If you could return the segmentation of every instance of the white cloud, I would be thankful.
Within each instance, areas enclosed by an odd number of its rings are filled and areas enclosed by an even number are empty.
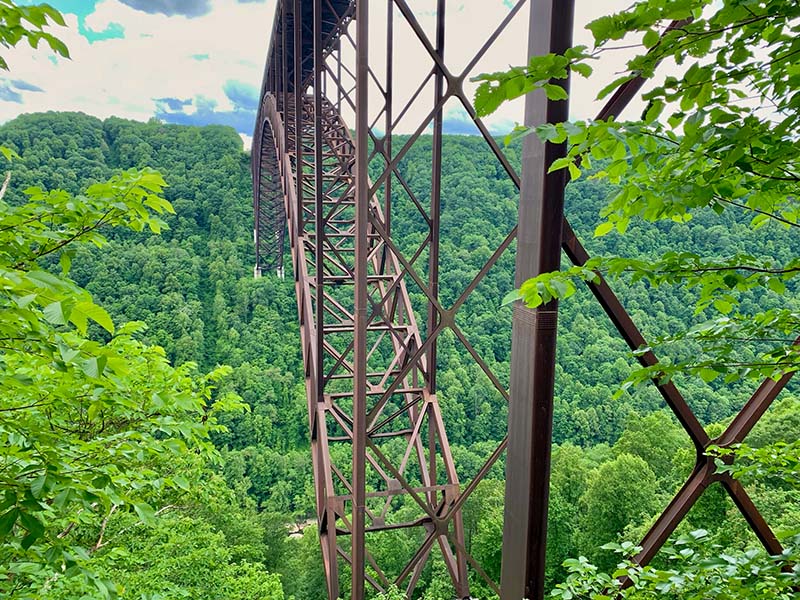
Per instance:
[[[193,18],[144,13],[118,0],[101,0],[84,22],[90,31],[104,31],[113,23],[123,27],[125,39],[104,39],[90,44],[79,32],[75,15],[66,15],[69,27],[57,32],[70,48],[72,61],[56,60],[45,51],[34,52],[22,46],[7,53],[13,77],[44,89],[44,93],[21,91],[23,103],[0,101],[0,120],[7,120],[24,111],[64,110],[81,111],[104,118],[113,115],[147,121],[157,110],[155,99],[172,98],[183,100],[201,98],[214,104],[216,111],[231,111],[236,108],[222,89],[226,82],[233,80],[259,87],[275,8],[275,0],[264,2],[242,2],[235,0],[213,0],[211,13]],[[447,3],[446,62],[455,73],[463,67],[510,10],[504,0],[465,0]],[[395,18],[395,116],[433,66],[432,59],[398,12]],[[464,81],[465,92],[471,100],[476,84],[469,82],[470,76],[526,62],[529,8],[524,7]],[[624,63],[625,55],[603,57],[590,84],[576,77],[572,97],[572,115],[580,119],[593,115],[600,106],[593,99],[598,89],[613,79]],[[582,28],[590,18],[624,7],[627,0],[577,0],[575,42],[590,44],[590,35]],[[376,75],[383,77],[385,2],[371,2],[370,50]],[[431,82],[395,131],[407,133],[414,130],[430,110],[433,91]],[[486,122],[497,131],[522,120],[522,99],[504,106]],[[411,0],[411,5],[430,39],[434,39],[435,17],[434,0]],[[457,101],[449,101],[444,112],[463,120],[463,113]],[[183,107],[185,115],[197,112],[197,104]],[[353,125],[352,111],[344,110],[345,121]],[[353,58],[345,43],[345,56]],[[377,87],[372,94],[377,107]]]
[[[21,46],[8,53],[13,76],[43,88],[46,93],[24,94],[24,105],[0,101],[0,120],[7,120],[22,112],[50,110],[79,110],[102,118],[113,115],[142,120],[150,118],[156,111],[155,97],[186,99],[202,96],[215,101],[220,111],[234,108],[223,91],[224,83],[231,79],[260,85],[275,0],[264,3],[241,3],[234,0],[214,0],[212,13],[194,18],[143,13],[115,0],[103,0],[86,19],[86,27],[94,31],[103,31],[113,22],[124,27],[125,38],[100,40],[90,44],[79,32],[75,15],[67,14],[68,29],[58,29],[58,34],[69,47],[72,61],[58,59],[55,65],[45,51],[33,52]],[[208,59],[198,60],[192,56],[207,53]]]

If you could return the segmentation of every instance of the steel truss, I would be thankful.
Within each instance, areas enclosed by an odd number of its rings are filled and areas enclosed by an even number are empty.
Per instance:
[[[541,272],[559,269],[562,249],[573,264],[584,265],[590,257],[563,216],[564,172],[548,173],[549,164],[565,154],[565,145],[541,145],[532,135],[525,139],[522,180],[472,107],[463,82],[528,1],[519,0],[463,69],[451,70],[445,61],[445,0],[437,0],[436,34],[431,40],[406,0],[386,0],[385,51],[371,64],[368,47],[370,2],[351,0],[279,0],[276,11],[253,146],[256,270],[283,271],[284,230],[288,227],[302,342],[319,531],[329,599],[340,595],[340,568],[345,564],[351,571],[351,598],[364,599],[367,586],[381,592],[396,583],[410,598],[435,546],[439,548],[458,598],[469,597],[469,576],[481,578],[505,600],[542,599],[550,460],[557,314],[557,302],[534,309],[514,307],[510,389],[479,354],[456,323],[456,316],[493,266],[517,241],[517,284]],[[519,221],[453,303],[445,306],[439,293],[440,216],[443,106],[450,100],[459,102],[521,194]],[[711,482],[720,481],[766,549],[776,555],[782,548],[744,489],[704,454],[710,444],[728,447],[743,440],[791,378],[790,373],[777,381],[765,380],[721,436],[711,440],[674,383],[653,383],[694,444],[697,462],[688,479],[642,541],[638,563],[650,561]],[[509,431],[469,481],[459,481],[436,392],[437,341],[448,329],[504,399],[510,400]],[[502,585],[490,579],[465,546],[461,509],[479,484],[508,448]],[[529,55],[560,51],[571,45],[573,0],[531,0]],[[398,15],[424,48],[433,66],[400,111],[394,104],[394,33]],[[431,125],[433,130],[431,197],[426,203],[416,196],[401,172],[400,162]],[[392,238],[392,202],[401,196],[415,206],[428,232],[414,252],[404,252]],[[646,341],[603,277],[588,286],[631,350],[646,346]],[[370,549],[373,536],[416,530],[415,545],[398,571],[389,573]],[[431,107],[396,151],[392,146],[394,129],[432,82],[434,98]],[[532,94],[526,100],[526,125],[566,120],[567,105]],[[644,84],[635,78],[619,88],[597,118],[617,117]],[[427,304],[424,327],[418,326],[409,295],[411,285]],[[341,116],[348,111],[355,115],[355,140]],[[659,363],[650,351],[637,358],[645,366]],[[369,88],[379,90],[377,106]]]

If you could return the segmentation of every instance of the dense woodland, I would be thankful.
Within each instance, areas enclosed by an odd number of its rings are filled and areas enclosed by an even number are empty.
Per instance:
[[[124,169],[150,167],[161,172],[175,214],[162,216],[167,226],[159,235],[118,229],[105,231],[111,243],[99,249],[82,245],[71,259],[70,277],[108,311],[116,324],[139,320],[148,326],[136,339],[162,347],[173,365],[196,363],[201,374],[223,364],[232,368],[218,391],[238,393],[248,409],[219,415],[220,428],[211,434],[217,453],[184,456],[173,472],[184,475],[176,488],[147,488],[152,519],[124,510],[86,515],[65,534],[88,551],[98,580],[32,572],[29,585],[38,599],[100,598],[116,589],[123,598],[173,599],[324,598],[325,591],[314,527],[306,526],[314,510],[298,330],[292,277],[253,279],[250,159],[234,130],[215,126],[200,128],[95,118],[74,112],[23,115],[0,127],[0,142],[17,152],[6,202],[20,204],[29,185],[76,194]],[[617,394],[634,361],[587,290],[562,302],[555,413],[548,578],[551,586],[565,577],[564,559],[583,554],[603,568],[613,568],[617,557],[602,544],[638,539],[687,476],[693,464],[693,448],[654,390],[644,385]],[[442,206],[441,298],[451,304],[515,223],[517,191],[483,141],[471,136],[446,137]],[[733,214],[700,213],[690,222],[635,226],[622,236],[591,237],[609,184],[584,179],[568,187],[567,214],[590,251],[645,258],[680,249],[710,255],[760,252],[786,261],[800,254],[800,242],[783,229],[769,225],[755,231]],[[503,400],[453,337],[444,337],[439,349],[439,393],[458,469],[468,478],[505,433],[507,411]],[[513,255],[510,251],[491,272],[462,310],[457,321],[484,359],[507,381],[510,349],[510,309],[501,302],[513,286]],[[465,507],[466,543],[491,575],[499,578],[504,472],[499,464]],[[662,336],[705,319],[694,311],[694,296],[682,290],[667,292],[621,281],[614,287],[647,336]],[[721,489],[711,489],[694,508],[679,533],[706,529],[705,543],[744,548],[755,541]],[[724,384],[679,376],[678,383],[709,432],[717,432],[747,397],[753,383]],[[800,521],[798,489],[779,482],[754,484],[749,488],[757,504],[782,535],[790,535]],[[778,440],[795,441],[800,431],[800,405],[789,388],[748,440],[754,447]],[[430,189],[430,140],[423,138],[400,164],[414,192],[426,200]],[[411,206],[397,202],[392,232],[402,248],[413,249],[423,240]],[[422,576],[418,594],[432,600],[449,597],[442,565],[435,563]],[[751,292],[741,300],[762,307],[784,307],[786,296]],[[25,551],[4,546],[0,564],[24,561]],[[676,360],[697,350],[689,343],[674,349]],[[490,596],[476,578],[473,596]],[[519,144],[505,149],[517,165]],[[390,560],[394,549],[388,544],[377,551]],[[57,271],[58,257],[47,258],[45,264]],[[54,535],[62,533],[63,523],[50,523]],[[412,300],[421,304],[423,298],[411,288]],[[0,579],[0,591],[15,579]],[[92,336],[108,336],[97,327]]]

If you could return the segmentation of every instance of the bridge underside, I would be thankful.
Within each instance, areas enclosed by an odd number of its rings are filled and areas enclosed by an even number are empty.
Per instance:
[[[349,570],[351,598],[361,600],[370,588],[380,593],[395,584],[410,597],[432,556],[441,556],[458,598],[470,596],[470,581],[480,581],[505,599],[542,598],[557,306],[554,302],[534,310],[515,307],[510,378],[494,371],[459,327],[459,314],[491,270],[517,244],[527,250],[516,255],[516,284],[540,272],[558,269],[562,250],[573,264],[584,265],[589,257],[563,216],[564,172],[548,174],[549,165],[563,154],[563,147],[545,147],[529,135],[523,153],[526,178],[521,179],[484,123],[475,114],[463,86],[482,59],[529,6],[530,54],[562,51],[571,44],[571,0],[520,0],[501,18],[465,65],[454,70],[445,61],[445,0],[434,0],[437,26],[430,37],[406,0],[367,3],[345,0],[280,0],[277,7],[253,145],[256,274],[282,273],[287,230],[299,313],[319,530],[329,598],[339,598]],[[439,290],[443,110],[448,101],[460,105],[495,156],[500,168],[521,191],[519,220],[456,298],[446,302]],[[500,440],[466,479],[459,479],[436,389],[437,344],[447,330],[499,399],[510,401],[509,435]],[[696,465],[690,477],[642,541],[641,563],[649,562],[711,482],[721,482],[767,549],[777,554],[781,547],[741,486],[716,468],[703,452],[712,442],[675,385],[653,382],[697,449]],[[502,588],[467,551],[461,509],[482,480],[508,449]],[[420,44],[427,62],[414,66],[424,78],[420,86],[395,103],[393,36],[401,23]],[[716,443],[727,446],[742,441],[789,379],[764,382]],[[399,165],[410,148],[431,129],[431,197],[421,199],[407,182]],[[632,350],[647,343],[603,278],[588,286]],[[420,243],[413,247],[392,237],[393,202],[411,206],[421,226]],[[531,95],[527,100],[526,125],[567,118],[566,104]],[[364,42],[369,32],[368,5],[385,7],[378,28],[386,50],[371,58]],[[643,85],[636,78],[619,89],[597,117],[616,117]],[[411,134],[398,139],[394,131],[400,119],[412,119]],[[425,307],[418,322],[409,290]],[[638,358],[645,365],[658,363],[651,351]],[[354,137],[344,115],[353,115]]]

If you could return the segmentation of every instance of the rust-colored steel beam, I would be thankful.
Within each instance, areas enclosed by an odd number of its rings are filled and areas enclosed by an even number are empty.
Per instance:
[[[529,53],[559,52],[570,45],[573,0],[517,0],[463,68],[452,70],[445,59],[446,0],[436,0],[434,34],[430,37],[407,0],[278,0],[253,143],[255,273],[282,273],[286,231],[291,252],[301,337],[319,534],[329,599],[341,597],[343,585],[354,600],[396,584],[410,599],[426,565],[436,553],[445,562],[456,598],[470,597],[470,578],[481,581],[504,598],[542,599],[548,493],[557,305],[552,303],[536,311],[514,308],[510,391],[457,324],[455,317],[514,241],[518,241],[516,283],[560,265],[560,246],[573,264],[584,265],[590,257],[563,216],[565,172],[547,173],[547,166],[566,151],[563,145],[539,144],[529,135],[524,148],[522,179],[474,110],[463,84],[525,6],[531,6]],[[441,239],[444,108],[452,100],[463,108],[510,179],[522,188],[519,220],[451,305],[439,293]],[[457,473],[436,391],[437,342],[449,330],[500,397],[510,400],[509,431],[471,478],[462,482]],[[710,483],[720,481],[768,551],[779,552],[781,546],[741,485],[719,473],[705,451],[712,441],[675,385],[653,381],[695,446],[697,458],[693,473],[642,541],[641,564],[651,560]],[[462,522],[462,508],[508,447],[506,515],[501,586],[470,554]],[[400,26],[422,47],[431,67],[420,71],[421,82],[403,104],[396,101],[394,51]],[[762,385],[715,443],[727,447],[742,441],[789,380],[790,375]],[[603,277],[587,285],[631,349],[647,345],[646,340]],[[419,198],[400,167],[405,156],[431,127],[431,198]],[[393,206],[402,199],[416,212],[423,231],[419,245],[405,252],[392,236]],[[406,535],[413,531],[415,545],[398,571],[390,573],[370,544],[376,536]],[[526,124],[567,120],[566,104],[534,96],[527,100]],[[617,117],[645,83],[638,77],[621,85],[597,118]],[[425,329],[421,331],[410,300],[409,285],[424,304]],[[385,39],[385,52],[368,53],[367,38]],[[391,143],[400,122],[410,122],[401,144]],[[643,365],[658,365],[656,355],[649,351],[638,358]],[[343,113],[355,115],[355,137],[344,122]],[[351,581],[339,581],[344,566],[352,573]],[[368,17],[385,7],[385,21]]]
[[[502,600],[544,597],[544,585],[556,353],[558,301],[554,300],[532,310],[518,302],[514,309],[512,332],[512,353],[509,416],[509,447],[506,468],[506,498],[527,498],[527,502],[506,502],[503,537]],[[562,229],[566,171],[548,172],[553,162],[566,155],[566,143],[543,143],[533,136],[527,136],[523,148],[523,171],[520,192],[515,283],[518,287],[526,280],[539,274],[560,270]],[[529,55],[561,54],[572,46],[574,0],[533,0],[530,18]],[[530,127],[543,123],[559,123],[569,120],[568,101],[551,101],[541,91],[526,97],[525,124]],[[569,79],[551,82],[569,91]]]
[[[369,193],[369,151],[367,146],[369,125],[369,43],[368,3],[362,0],[356,3],[356,116],[354,250],[355,255],[354,274],[354,348],[352,464],[351,587],[352,598],[364,598],[365,566],[366,489],[367,418],[366,391],[368,383],[367,344],[368,255],[370,250],[368,233]]]

